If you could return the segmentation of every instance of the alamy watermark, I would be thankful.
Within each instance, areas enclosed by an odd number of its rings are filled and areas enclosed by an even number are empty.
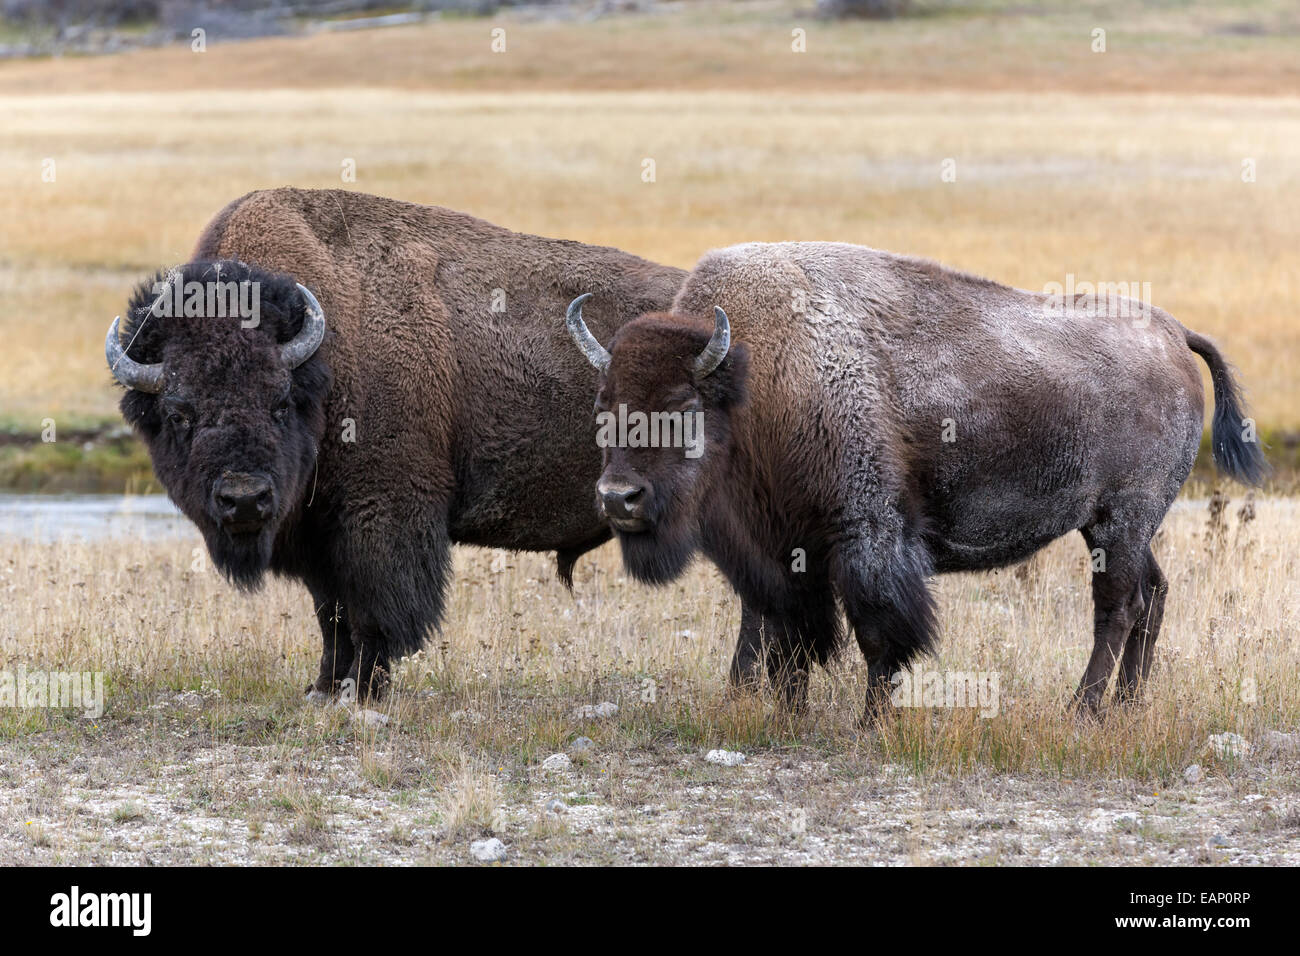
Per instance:
[[[96,719],[104,713],[104,676],[102,672],[53,671],[34,670],[28,671],[23,664],[14,672],[0,670],[0,707],[31,709],[67,709],[80,710],[87,719]]]
[[[149,314],[162,318],[182,317],[191,318],[240,318],[242,328],[256,328],[260,323],[260,282],[253,280],[236,281],[216,279],[202,282],[195,280],[185,282],[165,280],[154,283],[152,290],[156,297]]]
[[[620,403],[617,411],[601,411],[596,417],[598,428],[596,441],[599,447],[642,448],[683,448],[686,459],[700,458],[704,449],[704,411],[645,412],[628,410],[625,404]]]
[[[892,681],[891,702],[898,707],[964,709],[978,709],[980,718],[989,719],[999,714],[1000,680],[998,672],[934,671],[904,671],[893,674]]]
[[[1067,273],[1065,283],[1048,282],[1042,290],[1049,296],[1044,308],[1050,316],[1063,317],[1100,313],[1113,318],[1132,319],[1137,327],[1145,327],[1151,320],[1151,282],[1095,282],[1077,279],[1073,273]]]
[[[55,893],[50,900],[51,911],[49,920],[51,927],[62,928],[92,927],[97,928],[113,927],[130,928],[134,937],[147,937],[151,932],[152,893],[139,893],[82,892],[78,885],[73,885],[67,893]]]

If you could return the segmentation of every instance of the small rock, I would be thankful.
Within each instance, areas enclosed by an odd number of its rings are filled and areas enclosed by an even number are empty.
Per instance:
[[[483,715],[473,710],[458,710],[451,713],[449,718],[454,722],[475,725],[481,723],[484,719]]]
[[[483,840],[473,841],[470,845],[471,854],[478,862],[497,862],[505,859],[507,854],[506,846],[497,838],[493,837]]]
[[[576,708],[574,715],[576,719],[601,719],[613,716],[618,710],[618,705],[612,702],[605,701],[595,705],[583,705]]]
[[[542,771],[560,771],[569,769],[572,764],[571,760],[567,754],[559,753],[547,757],[541,764]]]
[[[1210,838],[1208,842],[1208,846],[1220,847],[1229,845],[1229,840],[1227,836],[1221,833],[1217,833]]]
[[[1190,784],[1194,784],[1198,783],[1202,780],[1204,775],[1200,764],[1191,764],[1183,772],[1183,777],[1186,783]]]
[[[743,763],[746,759],[744,754],[740,752],[733,752],[720,749],[709,750],[704,759],[708,762],[729,767],[738,765]]]
[[[1207,741],[1207,746],[1219,760],[1242,760],[1249,756],[1251,749],[1249,742],[1240,735],[1233,733],[1224,733],[1210,736]]]
[[[1261,750],[1269,756],[1291,756],[1300,755],[1300,733],[1287,733],[1276,731],[1266,731],[1260,743]]]
[[[546,812],[550,814],[555,814],[557,815],[567,813],[568,807],[564,801],[558,798],[549,801],[546,805]]]
[[[586,756],[592,754],[595,748],[594,742],[590,737],[581,736],[572,741],[568,748],[569,753],[575,756]]]
[[[313,687],[307,691],[305,698],[306,702],[314,705],[323,706],[329,703],[331,698],[329,693],[320,690]]]
[[[1117,814],[1113,819],[1112,824],[1115,828],[1127,831],[1131,831],[1137,829],[1140,825],[1140,819],[1137,813],[1126,812]]]
[[[1143,806],[1153,806],[1156,802],[1156,797],[1149,795],[1138,795],[1136,798],[1136,802]]]
[[[373,709],[361,709],[353,712],[353,719],[369,727],[381,727],[385,725],[389,722],[389,716]]]

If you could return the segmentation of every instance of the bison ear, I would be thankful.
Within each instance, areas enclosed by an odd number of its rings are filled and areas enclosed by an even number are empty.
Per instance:
[[[745,345],[737,343],[731,346],[724,360],[712,373],[697,383],[697,388],[707,407],[725,409],[742,403],[746,400],[749,359],[748,349]]]
[[[119,404],[124,420],[144,438],[149,439],[157,436],[162,426],[158,395],[131,389],[124,393]]]

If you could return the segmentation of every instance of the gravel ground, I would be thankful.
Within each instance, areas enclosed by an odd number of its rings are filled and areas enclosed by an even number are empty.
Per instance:
[[[82,740],[76,755],[34,737],[0,746],[0,857],[8,864],[475,864],[470,843],[493,834],[503,842],[506,864],[1006,864],[1019,865],[1138,864],[1297,865],[1300,861],[1300,815],[1295,754],[1262,754],[1227,768],[1208,753],[1201,780],[1157,791],[1126,780],[1072,780],[1046,774],[997,774],[980,768],[957,777],[929,774],[921,779],[905,768],[802,748],[749,754],[737,766],[721,766],[674,745],[625,752],[592,746],[559,770],[540,769],[546,755],[512,766],[482,768],[468,777],[429,767],[438,757],[419,753],[422,735],[398,720],[372,730],[339,711],[304,706],[300,719],[321,733],[312,743],[214,744],[205,711],[218,706],[190,692],[160,701],[150,727],[102,727]],[[479,823],[455,810],[471,784],[489,794]]]

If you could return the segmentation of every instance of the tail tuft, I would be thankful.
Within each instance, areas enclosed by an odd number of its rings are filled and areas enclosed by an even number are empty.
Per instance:
[[[1232,374],[1232,370],[1215,345],[1209,339],[1190,330],[1185,330],[1187,345],[1205,360],[1211,372],[1215,404],[1212,423],[1211,444],[1214,462],[1221,472],[1242,483],[1254,486],[1260,486],[1270,469],[1262,450],[1257,432],[1246,424],[1240,387]]]

